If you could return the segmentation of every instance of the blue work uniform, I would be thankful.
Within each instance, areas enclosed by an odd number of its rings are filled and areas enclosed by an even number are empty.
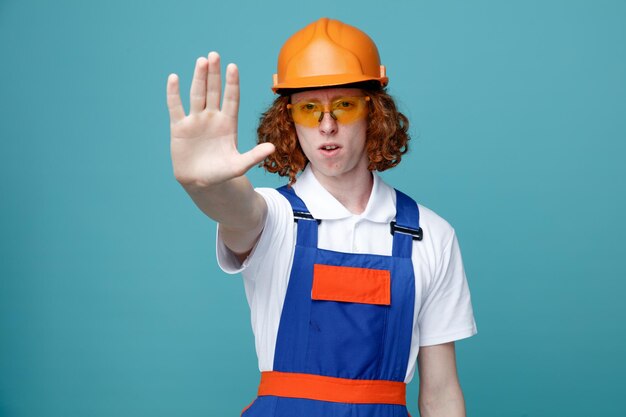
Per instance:
[[[297,239],[294,258],[278,330],[272,374],[320,376],[331,380],[361,383],[388,381],[405,387],[404,382],[409,360],[415,303],[415,279],[411,257],[414,239],[421,240],[418,205],[411,198],[396,190],[396,220],[390,225],[393,241],[392,256],[345,253],[318,248],[318,220],[314,219],[304,203],[289,186],[277,189],[291,204],[297,224]],[[243,417],[408,417],[406,404],[378,402],[370,403],[314,399],[305,395],[296,397],[270,393],[259,388],[259,396],[241,413]],[[368,301],[368,295],[360,294],[359,284],[340,290],[359,300],[350,302],[343,299],[333,299],[333,282],[327,279],[323,284],[330,287],[330,293],[315,296],[316,288],[323,278],[321,271],[336,271],[339,283],[342,271],[372,271],[374,279],[367,284],[369,294],[374,286],[376,302]],[[390,302],[379,302],[381,293]]]

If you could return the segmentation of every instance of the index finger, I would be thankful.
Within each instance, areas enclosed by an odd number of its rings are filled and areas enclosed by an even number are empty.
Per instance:
[[[237,65],[230,63],[226,69],[226,83],[224,91],[224,97],[222,107],[222,112],[230,117],[237,118],[238,112],[240,98],[239,75]]]

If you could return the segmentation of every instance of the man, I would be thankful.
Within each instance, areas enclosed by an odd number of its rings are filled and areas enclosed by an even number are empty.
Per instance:
[[[420,380],[419,408],[422,416],[465,416],[465,406],[456,371],[454,341],[476,333],[468,287],[454,230],[445,220],[384,183],[375,173],[397,165],[408,148],[408,123],[384,88],[388,81],[374,42],[362,31],[338,21],[323,18],[294,34],[281,49],[273,90],[280,95],[260,119],[258,146],[242,155],[237,151],[237,120],[239,100],[239,80],[236,65],[228,64],[222,106],[219,56],[213,52],[197,61],[191,88],[189,116],[184,114],[176,74],[168,78],[167,93],[171,124],[171,150],[175,176],[201,210],[218,223],[218,261],[225,272],[243,274],[262,377],[258,397],[244,411],[242,416],[406,416],[405,386],[412,378],[418,361]],[[267,170],[289,178],[290,185],[277,189],[253,188],[244,173],[260,162]]]

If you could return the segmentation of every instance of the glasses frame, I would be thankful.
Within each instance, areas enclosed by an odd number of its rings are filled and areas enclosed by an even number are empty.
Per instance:
[[[318,119],[318,126],[324,118],[324,113],[329,113],[332,119],[340,123],[341,123],[336,116],[331,108],[334,103],[347,99],[363,99],[367,103],[371,101],[370,96],[366,95],[361,96],[344,96],[338,97],[331,101],[326,103],[319,103],[323,106]],[[294,105],[296,105],[300,103],[309,101],[311,103],[315,103],[320,101],[312,100],[301,100],[295,103],[288,103],[287,108],[291,118],[294,123],[297,123],[293,117],[292,110]]]

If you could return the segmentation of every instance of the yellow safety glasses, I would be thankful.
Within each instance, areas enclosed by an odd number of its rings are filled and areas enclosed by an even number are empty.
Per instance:
[[[324,113],[328,112],[333,119],[342,124],[349,124],[365,117],[368,113],[368,107],[367,102],[371,100],[369,96],[359,96],[355,97],[340,97],[329,103],[322,103],[318,100],[304,100],[291,104],[286,105],[295,123],[308,127],[317,127],[324,117]]]

